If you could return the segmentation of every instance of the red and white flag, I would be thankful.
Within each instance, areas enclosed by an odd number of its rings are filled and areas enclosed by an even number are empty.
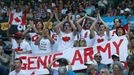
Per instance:
[[[15,12],[11,12],[9,16],[9,19],[8,24],[11,25],[19,25],[24,26],[26,23],[26,14],[23,14],[23,12],[18,12],[20,13]]]

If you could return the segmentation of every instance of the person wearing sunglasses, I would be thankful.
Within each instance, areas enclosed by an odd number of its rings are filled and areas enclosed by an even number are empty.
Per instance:
[[[107,66],[101,62],[102,58],[101,54],[100,53],[96,53],[94,56],[94,60],[97,62],[98,66],[98,71],[101,72],[99,71],[103,68],[107,68]]]

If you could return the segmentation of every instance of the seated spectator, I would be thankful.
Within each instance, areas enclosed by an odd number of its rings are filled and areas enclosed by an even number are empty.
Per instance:
[[[96,61],[89,61],[84,64],[88,67],[87,68],[86,75],[99,75],[99,74],[98,70],[97,72],[98,66]]]
[[[100,71],[100,75],[110,75],[109,70],[106,68],[102,68]]]
[[[123,75],[124,68],[122,64],[119,62],[114,62],[112,66],[113,74],[114,75]]]
[[[120,58],[118,54],[114,54],[111,56],[113,61],[110,65],[110,71],[112,74],[112,67],[114,62],[120,62],[123,66],[124,69],[126,69],[127,65],[126,67],[126,62],[124,61],[120,61]]]
[[[112,57],[112,61],[113,61],[110,65],[109,63],[109,68],[108,66],[110,73],[113,73],[112,67],[114,62],[119,62],[120,60],[119,55],[118,54],[114,54],[110,57]]]
[[[9,69],[9,67],[10,59],[8,55],[4,53],[3,49],[0,47],[0,74],[3,75],[8,75]]]
[[[98,71],[101,72],[99,71],[103,68],[107,68],[107,66],[105,64],[101,63],[102,57],[100,53],[96,53],[94,56],[94,60],[97,62],[98,66]]]
[[[118,54],[113,54],[112,57],[113,62],[115,62],[120,61],[119,56]]]
[[[72,71],[72,67],[73,66],[69,65],[68,64],[69,64],[67,60],[64,58],[60,58],[58,59],[57,59],[51,62],[47,67],[47,68],[49,71],[51,75],[74,75],[76,74]],[[53,69],[50,67],[54,64],[53,63],[57,62],[59,63],[59,67],[58,70]],[[67,70],[66,66],[67,66],[68,65],[68,70]]]
[[[27,75],[22,69],[21,71],[22,60],[20,58],[16,58],[14,62],[14,70],[9,73],[9,75]]]
[[[134,55],[128,55],[126,59],[127,64],[128,68],[124,71],[124,75],[134,75]]]

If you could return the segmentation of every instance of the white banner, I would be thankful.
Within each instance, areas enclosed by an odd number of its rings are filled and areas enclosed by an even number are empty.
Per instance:
[[[125,36],[121,36],[123,37],[115,38],[113,39],[108,42],[105,42],[97,45],[93,47],[88,48],[84,47],[79,47],[69,48],[63,51],[53,53],[51,52],[52,53],[42,54],[23,54],[19,56],[16,57],[20,57],[22,60],[23,61],[22,68],[24,70],[30,75],[32,74],[30,73],[34,73],[35,75],[42,74],[47,74],[49,73],[47,69],[46,68],[46,67],[49,63],[57,58],[61,58],[61,57],[65,58],[70,61],[71,65],[73,66],[73,70],[78,70],[86,68],[86,66],[84,66],[84,63],[88,61],[93,60],[94,54],[98,52],[101,53],[102,57],[102,63],[108,64],[112,62],[111,57],[111,55],[116,53],[117,54],[120,56],[120,60],[123,61],[125,61],[128,54],[127,52],[128,42],[126,37]],[[55,63],[53,64],[53,68],[57,68],[59,64]]]

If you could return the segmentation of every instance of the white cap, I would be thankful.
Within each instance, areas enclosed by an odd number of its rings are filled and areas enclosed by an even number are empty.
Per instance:
[[[130,11],[130,9],[129,8],[125,8],[124,12],[125,11],[131,12]]]
[[[90,61],[89,61],[84,64],[85,65],[97,65],[97,62],[94,60]]]
[[[122,11],[119,13],[123,14],[124,12],[124,10],[120,10]]]
[[[47,9],[47,12],[51,13],[51,10],[49,9]]]
[[[118,54],[114,54],[113,53],[112,58],[115,57],[119,57],[119,55]]]

